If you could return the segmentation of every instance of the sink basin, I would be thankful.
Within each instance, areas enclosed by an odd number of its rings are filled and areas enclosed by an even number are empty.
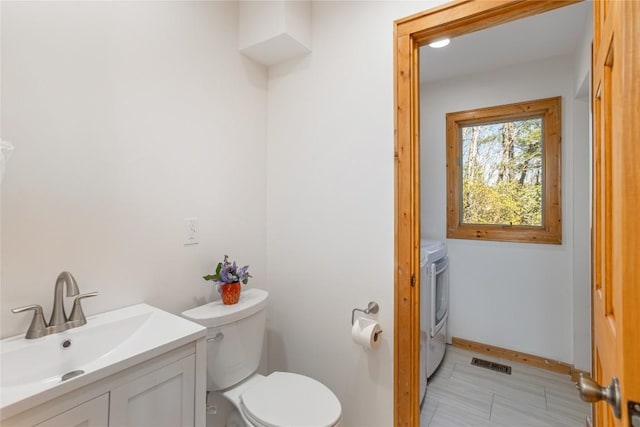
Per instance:
[[[68,372],[84,367],[91,362],[106,358],[119,347],[127,344],[127,340],[132,340],[153,314],[151,311],[126,318],[98,324],[94,321],[85,328],[77,328],[64,333],[47,336],[42,339],[28,340],[19,337],[2,342],[2,358],[0,382],[3,392],[6,388],[19,387],[33,387],[40,383],[51,383],[60,382],[62,376]]]
[[[3,419],[53,398],[188,343],[206,335],[206,328],[182,318],[145,304],[140,304],[87,317],[87,325],[37,339],[26,340],[23,335],[0,340],[0,410]]]

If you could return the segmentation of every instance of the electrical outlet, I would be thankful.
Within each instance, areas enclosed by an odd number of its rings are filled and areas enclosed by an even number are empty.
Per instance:
[[[198,220],[194,216],[190,218],[184,218],[185,230],[185,238],[184,245],[191,245],[198,244]]]

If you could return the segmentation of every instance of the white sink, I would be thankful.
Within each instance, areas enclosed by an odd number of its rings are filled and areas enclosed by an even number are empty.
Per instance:
[[[73,390],[205,336],[206,328],[182,318],[145,304],[140,304],[88,317],[87,325],[37,339],[25,339],[23,335],[0,340],[0,411],[4,419],[50,399]]]

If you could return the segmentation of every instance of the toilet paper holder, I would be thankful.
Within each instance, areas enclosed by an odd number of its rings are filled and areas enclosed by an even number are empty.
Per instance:
[[[358,311],[362,312],[366,314],[374,313],[372,314],[378,313],[379,309],[379,305],[376,302],[372,301],[370,303],[369,301],[367,308],[363,309],[354,308],[352,311],[351,324],[353,326],[355,319],[354,320],[355,312]]]

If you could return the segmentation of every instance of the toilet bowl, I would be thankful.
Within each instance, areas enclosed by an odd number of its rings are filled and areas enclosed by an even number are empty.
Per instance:
[[[259,289],[249,289],[242,292],[239,303],[234,305],[225,305],[217,301],[183,312],[183,317],[207,327],[207,391],[221,393],[237,411],[230,415],[225,424],[229,427],[340,427],[342,423],[341,405],[334,393],[327,387],[315,379],[299,374],[284,372],[274,372],[266,376],[255,373],[260,361],[266,321],[267,292]]]
[[[253,375],[241,384],[222,393],[234,406],[247,426],[264,427],[295,426],[315,426],[338,427],[342,425],[341,408],[340,403],[335,395],[323,384],[311,378],[298,374],[282,372],[275,372],[265,377],[258,374]]]

